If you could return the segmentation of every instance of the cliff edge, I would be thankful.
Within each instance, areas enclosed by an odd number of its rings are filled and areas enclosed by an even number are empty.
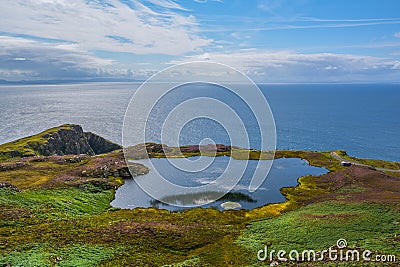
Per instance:
[[[121,146],[90,132],[84,132],[80,125],[68,124],[64,124],[35,135],[17,140],[1,145],[0,146],[0,154],[3,158],[20,157],[25,157],[39,155],[45,156],[56,155],[68,155],[72,154],[76,155],[81,154],[93,155],[107,153],[121,148]]]

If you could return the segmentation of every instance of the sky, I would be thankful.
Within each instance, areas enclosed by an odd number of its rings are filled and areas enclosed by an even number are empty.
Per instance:
[[[226,64],[244,73],[256,82],[275,83],[303,83],[334,82],[340,83],[399,82],[400,72],[400,1],[392,0],[201,0],[0,0],[0,80],[24,80],[86,79],[99,77],[145,79],[165,68],[180,63],[194,61],[208,61]]]

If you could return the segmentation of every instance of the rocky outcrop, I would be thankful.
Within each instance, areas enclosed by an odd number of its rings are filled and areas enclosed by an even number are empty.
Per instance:
[[[44,135],[43,138],[47,139],[47,142],[41,143],[38,147],[33,149],[39,152],[39,154],[46,156],[51,155],[57,155],[82,154],[93,155],[105,153],[121,148],[122,147],[109,141],[93,133],[89,132],[85,133],[80,125],[71,125],[70,129],[60,129],[53,133]]]
[[[64,129],[62,128],[52,133],[48,133],[41,136],[48,141],[44,142],[34,142],[29,145],[41,155],[47,156],[52,155],[84,154],[94,155],[95,153],[89,143],[84,134],[81,126],[77,125],[71,125],[70,129]]]
[[[149,172],[149,168],[139,163],[135,163],[131,162],[128,165],[125,160],[123,152],[121,150],[106,154],[101,157],[92,157],[88,163],[81,166],[75,169],[70,175],[76,177],[100,178],[119,177],[126,179],[130,179],[135,177],[139,175],[147,174]]]
[[[89,145],[95,154],[101,154],[116,150],[121,148],[122,147],[112,142],[108,140],[107,140],[102,137],[90,132],[85,132],[84,135]]]
[[[81,154],[94,155],[110,152],[121,148],[122,147],[109,141],[91,132],[83,132],[81,125],[74,125],[66,124],[46,131],[36,135],[18,140],[2,145],[0,150],[0,154],[10,157],[23,157],[39,155],[45,156],[56,155],[77,155]]]

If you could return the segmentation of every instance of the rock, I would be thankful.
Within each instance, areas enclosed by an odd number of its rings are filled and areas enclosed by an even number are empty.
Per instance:
[[[22,153],[20,151],[16,150],[12,151],[11,150],[10,155],[13,157],[18,157],[22,156]]]
[[[76,155],[78,156],[74,156],[68,159],[68,162],[71,163],[77,163],[82,161],[88,158],[88,156],[84,155]]]
[[[24,157],[41,155],[44,156],[57,155],[61,156],[68,155],[81,155],[79,154],[94,155],[106,153],[122,148],[121,146],[113,143],[91,132],[83,132],[81,125],[72,125],[66,124],[48,130],[39,134],[1,145],[0,155],[5,155],[11,157]]]
[[[5,182],[0,182],[0,188],[8,188],[12,190],[20,192],[20,190],[15,186],[9,183]]]
[[[39,143],[40,142],[32,143],[33,149],[39,152],[39,154],[47,156],[52,155],[84,154],[93,155],[95,154],[92,148],[89,144],[84,134],[81,126],[77,125],[71,125],[70,129],[63,128],[59,129],[53,133],[42,136],[45,138],[47,137],[47,142]]]
[[[122,167],[118,169],[117,169],[114,175],[118,177],[120,177],[124,179],[129,179],[133,178],[129,171],[129,168],[127,167]]]
[[[102,137],[90,132],[85,132],[84,135],[89,145],[95,154],[101,154],[110,152],[122,148],[121,146],[113,143],[108,140],[107,140]]]
[[[148,143],[145,143],[145,148],[146,146],[147,153],[168,153],[172,151],[172,149],[168,147],[168,146],[164,144],[159,144],[150,142],[146,142]]]
[[[242,207],[240,203],[236,202],[232,202],[228,201],[230,202],[225,202],[221,204],[221,207],[226,210],[241,208]]]

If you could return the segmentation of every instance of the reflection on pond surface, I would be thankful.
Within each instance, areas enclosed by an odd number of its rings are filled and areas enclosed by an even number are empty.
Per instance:
[[[250,193],[248,189],[252,174],[257,167],[257,161],[249,160],[247,168],[238,184],[227,194],[221,197],[221,191],[225,191],[221,184],[221,190],[209,191],[201,191],[201,187],[198,191],[190,194],[179,194],[179,192],[164,192],[163,188],[158,188],[160,196],[158,200],[156,200],[145,193],[134,180],[126,180],[124,185],[119,188],[116,193],[115,200],[111,203],[113,207],[127,208],[131,209],[137,207],[151,207],[153,206],[170,210],[179,210],[183,208],[174,206],[179,205],[187,207],[198,206],[199,204],[208,203],[202,207],[215,207],[219,209],[223,209],[220,205],[226,202],[235,202],[240,203],[241,207],[246,209],[250,209],[270,203],[280,202],[285,200],[283,196],[280,192],[280,188],[297,185],[297,179],[302,176],[309,175],[320,175],[326,173],[326,169],[307,165],[306,161],[294,158],[284,158],[275,160],[267,177],[259,189],[254,192]],[[172,159],[158,158],[150,159],[152,164],[170,181],[185,186],[200,186],[210,183],[215,183],[215,180],[222,174],[230,159],[229,157],[216,157],[210,166],[202,171],[190,173],[178,169],[173,166],[174,162],[182,166],[187,159],[177,158]],[[139,182],[151,180],[152,175],[155,175],[155,170],[151,169],[150,173],[134,179],[144,179]],[[147,160],[135,161],[149,166]],[[239,163],[240,160],[231,160],[231,164]],[[215,202],[209,204],[210,200],[218,198]],[[167,206],[163,201],[172,204]],[[195,160],[201,157],[191,158]],[[156,189],[158,185],[154,185]]]
[[[150,201],[151,206],[156,207],[160,207],[161,205],[168,206],[170,205],[164,203],[172,203],[177,206],[186,206],[188,207],[194,204],[196,205],[201,204],[206,204],[210,202],[210,200],[217,199],[218,202],[223,202],[228,201],[233,202],[243,202],[254,203],[258,201],[254,199],[249,195],[239,192],[229,192],[222,197],[219,198],[221,192],[206,191],[204,192],[200,192],[191,194],[173,195],[167,196],[159,200],[154,199]]]

